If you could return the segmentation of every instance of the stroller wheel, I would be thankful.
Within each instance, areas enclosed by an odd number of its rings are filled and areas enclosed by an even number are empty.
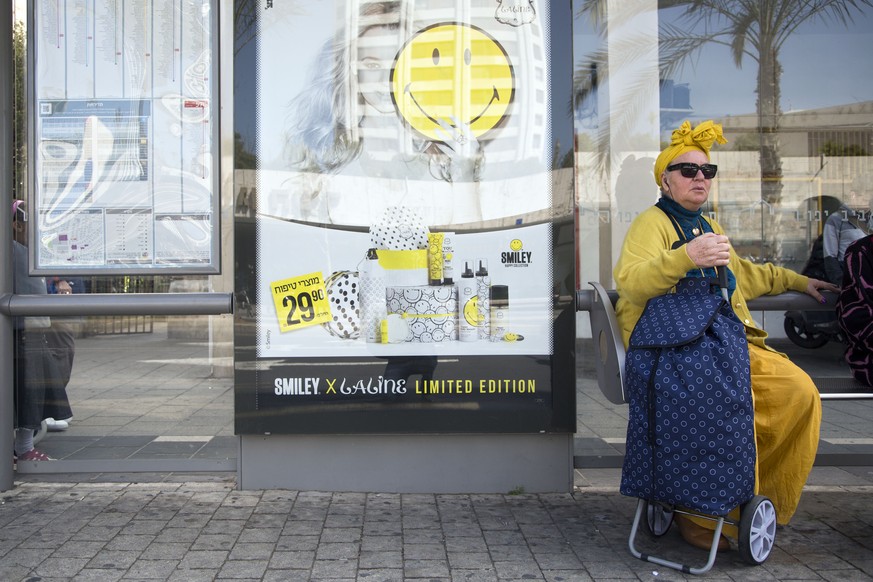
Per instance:
[[[776,533],[776,513],[774,505],[767,497],[756,495],[742,507],[739,528],[739,538],[738,548],[741,558],[746,562],[753,565],[759,565],[767,559],[774,545]]]
[[[644,501],[646,517],[645,523],[649,534],[655,537],[660,537],[667,533],[673,521],[673,508],[656,502]]]

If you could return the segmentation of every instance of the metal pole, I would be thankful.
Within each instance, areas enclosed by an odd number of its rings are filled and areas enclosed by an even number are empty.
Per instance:
[[[0,62],[0,111],[2,115],[0,126],[6,129],[0,138],[0,190],[3,194],[0,198],[0,239],[6,251],[0,253],[0,296],[13,292],[12,269],[12,235],[11,222],[12,162],[13,156],[12,147],[14,66],[12,40],[13,32],[13,2],[7,2],[0,9],[0,40]],[[11,455],[13,450],[14,412],[14,393],[13,318],[6,314],[0,314],[0,460],[0,492],[13,488],[14,477]]]

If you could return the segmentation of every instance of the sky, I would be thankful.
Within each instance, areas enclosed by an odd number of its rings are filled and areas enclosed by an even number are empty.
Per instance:
[[[781,81],[783,111],[787,112],[873,100],[873,59],[868,58],[873,51],[873,8],[864,8],[864,13],[855,15],[854,22],[847,27],[839,23],[808,22],[794,32],[783,48],[781,55],[783,70]],[[737,68],[727,47],[712,45],[707,46],[672,79],[677,83],[688,83],[691,91],[691,103],[696,117],[717,117],[755,112],[757,62],[747,56],[743,61],[742,68]],[[580,17],[574,20],[574,53],[577,65],[585,60],[587,54],[598,47],[601,41]],[[658,18],[669,16],[661,11]]]

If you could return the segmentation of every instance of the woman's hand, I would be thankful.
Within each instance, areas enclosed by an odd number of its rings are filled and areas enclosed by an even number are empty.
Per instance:
[[[440,129],[434,130],[443,141],[435,143],[437,147],[449,160],[449,173],[452,181],[478,181],[478,173],[482,160],[482,153],[480,145],[469,125],[461,122],[452,115],[453,126],[444,120],[439,120]]]
[[[819,293],[819,290],[832,291],[830,292],[839,293],[840,289],[839,287],[831,283],[813,278],[810,278],[805,292],[822,304],[826,303],[826,299]]]
[[[730,246],[728,238],[726,236],[713,233],[705,233],[686,244],[686,252],[698,268],[705,268],[728,265],[730,257]]]

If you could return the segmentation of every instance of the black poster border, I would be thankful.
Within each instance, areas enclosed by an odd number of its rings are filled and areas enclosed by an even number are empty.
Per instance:
[[[549,44],[554,58],[545,58],[551,68],[550,137],[554,154],[553,173],[552,270],[553,299],[551,312],[542,315],[552,319],[552,354],[510,355],[460,355],[447,358],[428,357],[370,358],[263,358],[256,354],[257,325],[251,310],[258,269],[257,218],[236,216],[235,225],[237,308],[235,312],[235,434],[285,434],[520,433],[573,433],[576,425],[575,306],[575,242],[573,174],[573,123],[569,106],[572,84],[571,7],[561,0],[552,0]],[[255,103],[259,83],[237,90],[235,109],[247,98]],[[412,376],[405,393],[398,393],[392,379],[412,370]],[[430,384],[415,383],[421,370],[433,367]],[[238,54],[236,66],[257,68],[257,63],[243,62]],[[255,262],[241,261],[240,257],[253,257]],[[260,306],[266,312],[273,306]]]

